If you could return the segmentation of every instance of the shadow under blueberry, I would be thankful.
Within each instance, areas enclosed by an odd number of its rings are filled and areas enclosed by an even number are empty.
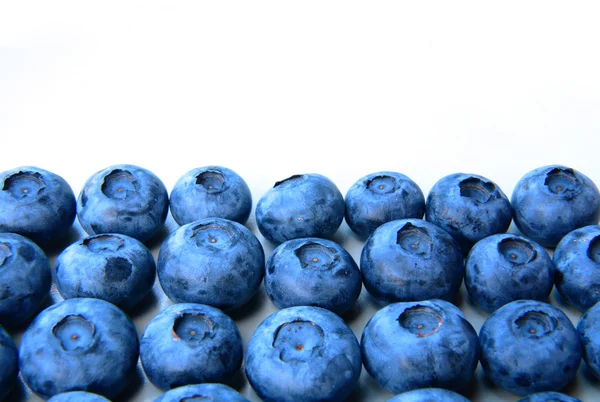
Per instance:
[[[158,231],[151,238],[145,242],[144,243],[146,247],[150,250],[154,250],[156,248],[160,248],[163,242],[170,233],[166,226],[167,225],[162,225]]]
[[[246,318],[251,318],[251,316],[256,314],[257,311],[261,311],[268,299],[264,290],[264,284],[261,284],[259,289],[249,302],[238,308],[232,310],[228,310],[224,311],[231,319],[237,322]]]
[[[125,402],[135,400],[135,396],[139,393],[144,385],[147,381],[140,362],[139,363],[139,359],[135,371],[130,375],[128,384],[124,390],[118,395],[113,399],[113,402]]]
[[[6,397],[3,401],[6,402],[21,402],[27,400],[28,394],[32,393],[24,383],[20,374],[19,374],[18,378],[14,386],[11,391]]]
[[[46,245],[42,248],[47,256],[57,255],[61,253],[65,248],[74,243],[87,235],[79,228],[76,228],[73,224],[65,234],[52,240],[52,242]]]
[[[158,311],[158,299],[154,292],[151,289],[137,304],[130,308],[125,310],[125,311],[131,318],[135,319],[135,318],[149,313],[152,311]]]

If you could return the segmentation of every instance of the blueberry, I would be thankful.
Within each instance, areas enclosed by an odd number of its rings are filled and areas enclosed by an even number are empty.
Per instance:
[[[571,168],[558,165],[552,165],[536,169],[523,176],[514,188],[511,201],[514,209],[514,220],[519,230],[526,236],[544,246],[553,247],[568,233],[578,228],[588,225],[596,224],[600,216],[600,193],[594,183],[586,176]]]
[[[360,271],[349,253],[333,241],[316,238],[307,238],[290,240],[282,244],[275,249],[267,261],[265,280],[266,293],[278,308],[283,308],[301,305],[309,305],[325,308],[338,314],[342,314],[352,307],[360,294],[362,284]]]
[[[583,402],[578,399],[561,393],[555,392],[541,392],[539,393],[532,394],[526,397],[519,400],[518,402]]]
[[[0,401],[6,397],[16,383],[18,371],[18,350],[14,342],[7,332],[0,325]]]
[[[245,181],[235,172],[224,167],[216,166],[208,166],[191,170],[177,181],[170,195],[170,203],[171,213],[174,219],[180,226],[201,219],[214,217],[232,220],[242,224],[246,223],[250,214],[252,206],[252,198],[250,190]]]
[[[136,330],[130,319],[114,305],[99,299],[78,298],[63,301],[48,308],[39,314],[25,332],[22,338],[19,353],[19,364],[23,379],[32,391],[41,397],[47,399],[59,393],[78,390],[91,392],[110,398],[114,397],[124,389],[130,377],[135,371],[138,358],[138,340]]]
[[[242,339],[238,329],[233,320],[216,308],[199,304],[186,303],[172,305],[153,318],[148,325],[142,337],[140,347],[140,358],[147,377],[156,387],[166,390],[184,385],[212,382],[230,382],[241,366],[243,355]]]
[[[596,304],[583,314],[577,326],[577,329],[583,345],[583,358],[596,377],[600,378],[600,304]]]
[[[463,256],[458,244],[449,234],[432,224],[419,219],[408,219],[389,222],[381,226],[369,237],[362,250],[360,265],[365,288],[373,297],[382,303],[423,300],[437,298],[452,300],[458,293],[464,275]]]
[[[582,355],[582,346],[577,332],[568,317],[559,309],[543,302],[528,300],[519,300],[507,304],[497,310],[484,322],[479,334],[482,351],[481,361],[485,374],[496,386],[518,395],[523,395],[544,391],[559,391],[573,380],[579,367]]]
[[[600,226],[590,225],[573,231],[566,235],[557,246],[553,258],[556,267],[555,276],[555,284],[559,292],[567,302],[583,312],[600,301]]]
[[[511,301],[522,299],[528,299],[546,301],[552,289],[554,280],[554,264],[545,249],[536,243],[521,236],[510,234],[498,234],[486,238],[476,243],[468,255],[465,265],[465,285],[473,303],[480,308],[488,312],[492,312]]]
[[[456,390],[464,388],[472,378],[479,360],[479,345],[476,332],[457,307],[443,300],[429,300],[427,301],[395,303],[381,309],[369,320],[362,334],[361,347],[364,366],[369,373],[383,388],[392,393],[399,393],[419,388],[436,387]]]
[[[49,263],[43,251],[33,242],[27,238],[17,234],[5,233],[0,233],[0,325],[9,326],[15,326],[25,323],[34,315],[49,292],[51,284],[51,271]]]
[[[361,361],[359,345],[352,331],[338,315],[319,307],[299,306],[281,310],[271,315],[258,326],[248,345],[245,368],[249,382],[258,395],[265,401],[304,401],[343,401],[351,393],[358,380],[361,370]]]
[[[440,179],[429,192],[426,203],[426,220],[440,227],[452,235],[459,243],[463,252],[467,253],[476,242],[490,235],[506,232],[512,220],[512,210],[511,205],[507,197],[495,183],[484,177],[472,174],[456,173]]]
[[[418,389],[402,393],[388,400],[388,402],[468,402],[470,401],[461,395],[449,390],[437,388],[425,388],[421,389]]]
[[[160,283],[167,296],[178,304],[184,302],[205,304],[224,309],[237,308],[247,303],[257,291],[264,275],[264,252],[258,239],[245,227],[239,223],[219,218],[208,218],[182,226],[168,236],[161,246],[158,258],[157,270]]]
[[[222,402],[249,402],[249,400],[245,398],[240,394],[228,386],[221,384],[200,384],[198,385],[190,385],[177,388],[171,390],[155,400],[155,402],[180,402],[210,400]]]
[[[345,206],[343,196],[333,182],[324,176],[317,174],[304,174],[292,176],[276,183],[259,201],[256,208],[256,218],[258,227],[262,235],[271,242],[280,243],[296,238],[317,237],[327,237],[333,235],[341,224],[344,216]]]
[[[49,399],[48,402],[110,402],[109,400],[99,395],[87,392],[81,391],[74,391],[58,394]]]
[[[75,196],[67,182],[61,177],[48,171],[35,167],[28,166],[18,168],[0,173],[0,232],[11,232],[20,234],[29,238],[43,247],[53,244],[59,239],[64,237],[73,224],[76,209]]]
[[[77,201],[77,216],[82,227],[88,234],[115,233],[124,234],[142,241],[147,241],[161,228],[166,219],[169,205],[167,191],[160,179],[151,172],[143,168],[131,165],[114,165],[95,173],[85,184]]]
[[[156,270],[153,256],[150,252],[142,243],[135,239],[121,234],[102,234],[88,237],[69,246],[58,256],[56,267],[56,283],[59,291],[65,299],[81,297],[99,298],[110,302],[123,309],[129,309],[138,303],[151,290],[156,274]]]
[[[393,220],[412,218],[422,219],[425,211],[425,200],[422,192],[418,185],[408,177],[400,173],[385,171],[370,174],[358,180],[348,191],[345,198],[346,211],[345,215],[346,221],[351,229],[361,237],[367,237],[380,225]]]

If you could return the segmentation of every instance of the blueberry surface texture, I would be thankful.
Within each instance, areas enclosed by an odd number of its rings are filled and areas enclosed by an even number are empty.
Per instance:
[[[7,233],[0,233],[0,325],[13,327],[25,323],[35,314],[50,290],[51,282],[51,271],[49,263],[43,251],[32,241],[27,238],[17,234]]]
[[[302,305],[307,305],[325,308],[339,314],[343,314],[353,306],[360,294],[362,283],[360,272],[351,255],[339,245],[333,241],[316,238],[290,240],[282,244],[275,249],[267,261],[265,280],[265,287],[267,295],[278,308],[283,308]]]
[[[573,231],[566,235],[558,244],[553,256],[554,263],[556,267],[555,274],[555,285],[562,297],[569,303],[581,311],[585,311],[590,308],[600,300],[600,226],[590,225]]]
[[[388,402],[468,402],[470,401],[461,395],[449,390],[437,388],[424,388],[422,389],[418,389],[402,393],[388,400]]]
[[[62,393],[54,396],[47,401],[51,402],[110,402],[109,400],[99,395],[83,391],[73,391],[71,392]]]
[[[579,335],[568,317],[559,309],[543,302],[528,300],[520,300],[509,303],[495,311],[482,325],[479,336],[482,350],[481,361],[486,376],[497,386],[505,390],[522,396],[537,392],[550,391],[560,391],[574,379],[580,364],[583,351]]]
[[[363,362],[367,371],[384,389],[395,394],[415,389],[432,387],[456,390],[463,389],[471,379],[477,366],[480,352],[477,333],[457,307],[443,300],[427,300],[429,301],[395,303],[381,309],[369,320],[362,334],[361,347]]]
[[[242,224],[246,223],[250,214],[252,206],[252,198],[250,190],[245,181],[235,172],[227,168],[219,166],[208,166],[190,170],[177,181],[170,195],[170,207],[173,218],[181,226],[201,219],[214,217],[232,220]]]
[[[343,197],[339,190],[333,182],[324,176],[317,174],[302,174],[292,176],[276,183],[259,201],[256,208],[256,219],[259,230],[264,237],[273,243],[281,243],[291,239],[311,237],[328,237],[334,234],[341,224],[344,217],[345,205]]]
[[[161,246],[158,258],[157,270],[160,283],[167,296],[177,303],[189,302],[209,305],[222,309],[231,309],[239,307],[247,303],[257,291],[263,278],[265,259],[262,246],[256,237],[245,227],[239,223],[219,218],[208,218],[182,226],[168,236]]]
[[[223,384],[199,384],[195,385],[189,385],[173,389],[156,399],[155,402],[173,402],[196,401],[210,400],[222,402],[249,402],[249,400],[245,398],[235,390]]]
[[[352,331],[339,316],[327,310],[318,307],[300,306],[281,310],[271,315],[258,326],[248,345],[245,368],[249,382],[258,395],[265,401],[305,401],[342,401],[349,396],[357,382],[361,371],[361,360],[359,344]]]
[[[463,255],[457,242],[447,233],[433,224],[417,219],[407,219],[389,222],[377,228],[364,245],[361,255],[360,266],[365,287],[370,294],[381,303],[389,303],[401,301],[417,301],[437,298],[447,300],[453,300],[458,293],[464,274]]]
[[[582,315],[578,324],[577,329],[583,345],[584,353],[583,357],[585,362],[597,378],[600,378],[600,304],[596,304]]]
[[[54,244],[60,239],[64,237],[73,224],[76,212],[75,196],[71,188],[63,178],[51,172],[35,167],[27,166],[14,169],[0,173],[0,232],[8,232],[17,233],[29,238],[42,247]]]
[[[108,301],[123,309],[129,309],[138,303],[151,289],[155,279],[156,271],[154,259],[150,251],[139,241],[126,235],[116,234],[102,234],[88,237],[78,241],[68,247],[57,257],[56,266],[56,283],[59,291],[65,299],[80,297],[96,298]]]
[[[514,218],[516,226],[526,237],[530,238],[544,246],[555,247],[566,234],[580,227],[596,224],[600,216],[600,195],[597,187],[588,177],[571,168],[559,165],[552,165],[535,169],[522,177],[513,190],[511,201],[514,209]]]
[[[167,216],[169,204],[167,191],[160,179],[151,172],[143,168],[131,165],[114,165],[95,173],[85,184],[77,201],[77,216],[82,227],[89,235],[105,233],[118,233],[127,235],[143,242],[149,240],[163,225]]]
[[[18,371],[18,350],[14,342],[8,333],[0,325],[0,401],[6,397],[16,383]]]
[[[484,177],[472,174],[456,173],[440,179],[432,188],[428,195],[426,203],[426,220],[440,227],[449,233],[457,240],[465,255],[476,242],[491,235],[506,232],[511,222],[513,213],[510,202],[507,197],[495,183]]]
[[[243,349],[241,336],[234,321],[218,309],[205,305],[184,303],[170,306],[152,319],[143,334],[140,345],[140,358],[147,377],[158,388],[165,390],[185,385],[204,383],[226,383],[231,381],[240,368],[243,357]]]
[[[345,198],[346,209],[345,214],[346,221],[351,229],[358,235],[364,238],[368,237],[375,229],[385,223],[393,220],[414,218],[421,219],[425,212],[425,201],[423,193],[417,184],[405,175],[395,172],[384,171],[370,174],[361,178],[349,188]]]
[[[583,402],[578,399],[561,393],[555,392],[541,392],[539,393],[532,394],[526,397],[519,400],[518,402]]]
[[[521,236],[510,234],[498,234],[486,238],[476,243],[468,255],[465,265],[465,284],[471,300],[476,306],[490,313],[510,302],[524,299],[546,301],[552,289],[554,282],[554,264],[545,249],[536,243]]]
[[[86,391],[113,398],[122,391],[135,371],[138,358],[138,339],[135,327],[129,318],[114,305],[100,299],[78,298],[63,301],[48,308],[39,314],[25,332],[22,338],[19,353],[19,364],[23,379],[32,391],[42,398],[47,399],[57,394],[72,391]]]

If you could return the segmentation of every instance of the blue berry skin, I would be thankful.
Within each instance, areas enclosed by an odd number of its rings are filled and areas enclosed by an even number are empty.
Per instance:
[[[348,191],[345,198],[346,211],[345,215],[346,221],[351,229],[358,235],[365,238],[372,234],[375,229],[385,223],[393,220],[413,218],[422,219],[425,212],[425,201],[423,193],[417,184],[405,175],[395,172],[384,171],[367,175],[358,180]]]
[[[257,328],[248,345],[245,368],[248,379],[252,387],[264,401],[292,402],[297,401],[309,402],[314,401],[342,401],[349,396],[357,382],[361,371],[360,347],[352,331],[338,315],[319,307],[299,306],[281,310],[268,317]]]
[[[316,238],[290,240],[282,244],[275,249],[267,261],[265,280],[265,287],[267,295],[278,308],[284,308],[302,305],[322,307],[341,315],[352,307],[360,294],[362,285],[361,274],[351,255],[339,245],[333,241]]]
[[[495,183],[484,177],[472,174],[456,173],[440,179],[429,192],[426,203],[426,220],[440,227],[449,233],[457,240],[465,255],[476,242],[491,235],[506,232],[511,222],[513,212],[508,198]]]
[[[543,302],[528,300],[520,300],[509,303],[497,310],[486,320],[481,328],[479,336],[482,350],[481,361],[486,376],[497,386],[505,390],[522,396],[537,392],[548,391],[560,391],[574,379],[580,364],[583,351],[579,335],[568,317],[559,309]]]
[[[219,218],[208,218],[182,226],[168,236],[161,246],[158,258],[157,270],[160,283],[166,295],[176,303],[196,303],[210,305],[224,310],[237,308],[247,303],[257,291],[263,278],[265,259],[262,246],[256,237],[245,227],[239,223]]]
[[[109,400],[99,395],[87,392],[81,391],[74,391],[58,394],[49,399],[48,402],[110,402]]]
[[[438,298],[446,300],[453,300],[458,292],[464,275],[463,256],[458,244],[449,234],[432,224],[419,219],[408,219],[389,222],[381,226],[369,237],[362,250],[360,266],[365,287],[374,298],[383,304],[402,301],[414,301]]]
[[[432,387],[456,390],[464,388],[471,379],[477,366],[480,352],[477,333],[457,307],[443,300],[427,300],[429,301],[395,303],[381,309],[369,320],[362,334],[361,347],[364,366],[371,376],[386,390],[395,394],[415,389]]]
[[[176,402],[202,400],[212,400],[222,402],[251,402],[233,389],[223,384],[199,384],[197,385],[189,385],[173,389],[156,399],[155,402]]]
[[[577,326],[577,329],[583,345],[583,356],[584,360],[596,377],[600,378],[600,304],[596,304],[583,314]]]
[[[95,173],[85,184],[77,201],[77,216],[82,227],[89,235],[105,233],[118,233],[127,235],[143,242],[149,240],[163,225],[167,216],[169,204],[167,191],[160,179],[151,172],[143,168],[131,165],[114,165]]]
[[[510,302],[524,299],[546,301],[552,289],[554,281],[554,264],[545,249],[536,243],[521,236],[510,234],[498,234],[486,238],[476,243],[468,255],[465,265],[465,284],[471,300],[476,306],[490,313]]]
[[[32,241],[27,238],[17,234],[7,233],[0,233],[0,325],[13,327],[25,323],[35,314],[50,290],[51,282],[51,271],[49,263],[43,251]]]
[[[600,301],[600,226],[590,225],[573,231],[566,235],[557,246],[553,258],[556,267],[555,274],[555,285],[559,292],[566,301],[581,311],[585,311]]]
[[[339,190],[333,182],[324,176],[317,174],[304,174],[292,176],[276,183],[258,202],[256,209],[256,218],[258,227],[261,233],[265,238],[274,243],[281,243],[291,239],[311,237],[328,237],[334,234],[341,224],[344,217],[345,205],[343,197]]]
[[[16,383],[18,371],[18,350],[14,342],[7,332],[0,326],[0,401],[6,397]]]
[[[555,392],[541,392],[539,393],[532,394],[526,397],[519,400],[518,402],[582,402],[581,400],[561,393]]]
[[[19,353],[19,364],[23,379],[32,391],[42,398],[47,399],[57,394],[76,390],[92,392],[112,399],[122,391],[135,371],[138,358],[138,339],[135,327],[129,318],[114,305],[100,299],[78,298],[66,300],[51,306],[39,314],[25,332],[22,338]]]
[[[200,304],[184,303],[170,306],[152,319],[143,334],[140,345],[140,357],[145,372],[149,380],[160,389],[166,390],[185,385],[204,383],[225,383],[230,382],[241,366],[243,355],[242,339],[238,329],[233,320],[216,308]]]
[[[88,237],[69,246],[57,257],[56,268],[56,281],[59,292],[66,299],[78,297],[83,298],[96,298],[105,300],[123,309],[129,309],[138,303],[152,288],[156,274],[154,259],[150,251],[139,241],[126,235],[116,234],[102,234]]]
[[[425,388],[421,389],[418,389],[400,394],[388,400],[388,402],[468,402],[470,401],[461,395],[449,390],[437,388]]]
[[[63,178],[51,172],[33,166],[25,166],[0,173],[0,232],[8,232],[17,233],[29,238],[42,247],[51,245],[64,236],[72,226],[76,212],[75,196],[71,188]]]
[[[514,221],[519,230],[527,237],[546,247],[555,247],[566,234],[580,227],[596,224],[600,216],[600,194],[595,184],[586,176],[571,168],[559,165],[552,165],[535,169],[522,177],[513,190],[511,201],[514,211]]]
[[[200,168],[192,169],[180,178],[175,185],[170,196],[170,203],[171,213],[175,221],[181,226],[201,219],[214,217],[232,220],[242,224],[246,223],[250,214],[252,206],[252,198],[250,190],[245,181],[235,172],[227,168],[219,166],[208,166]]]

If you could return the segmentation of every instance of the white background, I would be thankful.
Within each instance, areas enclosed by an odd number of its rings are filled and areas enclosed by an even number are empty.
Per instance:
[[[249,1],[188,2],[110,1],[98,2],[3,2],[0,6],[0,171],[23,165],[35,165],[63,176],[78,194],[85,180],[98,170],[116,163],[131,163],[150,169],[171,189],[178,177],[193,167],[216,164],[235,169],[250,185],[255,201],[276,181],[297,173],[317,172],[332,178],[343,193],[361,176],[379,170],[396,170],[414,179],[426,193],[440,177],[459,171],[481,174],[496,182],[509,195],[518,179],[532,168],[555,163],[568,165],[600,182],[598,155],[600,127],[600,8],[592,2],[395,2]],[[357,259],[361,247],[343,225],[345,244]],[[590,379],[580,380],[576,389],[581,398],[584,386],[591,388]],[[478,393],[479,400],[493,400],[491,394]]]

